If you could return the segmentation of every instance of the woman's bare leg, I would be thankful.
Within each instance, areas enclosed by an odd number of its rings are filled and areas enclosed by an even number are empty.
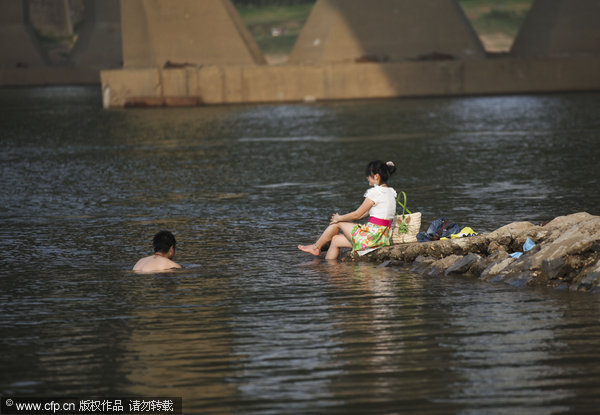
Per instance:
[[[340,230],[341,230],[348,241],[352,241],[352,231],[354,227],[356,224],[352,222],[339,222]]]
[[[351,242],[352,238],[352,229],[354,228],[355,224],[351,222],[341,222],[338,224],[342,234],[337,235],[333,237],[330,247],[326,255],[326,259],[338,259],[339,255],[339,248],[351,248],[352,246]]]
[[[327,252],[325,259],[331,260],[338,259],[339,255],[339,249],[343,247],[352,247],[351,243],[344,234],[338,234],[333,237],[331,244]]]
[[[311,254],[317,256],[319,255],[322,247],[333,239],[337,235],[342,231],[343,231],[344,225],[349,225],[353,226],[353,223],[344,222],[332,224],[327,227],[316,242],[312,245],[298,245],[298,248],[303,251]],[[344,234],[346,233],[344,230]]]

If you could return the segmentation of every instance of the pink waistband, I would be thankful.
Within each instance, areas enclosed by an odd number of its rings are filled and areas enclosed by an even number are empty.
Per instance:
[[[391,226],[392,222],[392,220],[386,220],[370,216],[368,222],[372,223],[375,225],[387,227]]]

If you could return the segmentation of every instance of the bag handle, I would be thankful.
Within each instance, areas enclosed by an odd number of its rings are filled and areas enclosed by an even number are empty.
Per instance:
[[[409,215],[413,213],[406,207],[407,201],[407,197],[405,192],[403,191],[401,191],[398,195],[396,200],[399,205],[403,208],[402,218],[404,219],[405,215],[405,212],[408,212]],[[400,200],[400,195],[404,196],[403,197],[403,204]]]
[[[406,194],[403,190],[396,198],[396,202],[403,208],[402,217],[401,223],[398,224],[398,231],[403,234],[409,233],[408,232],[408,225],[404,222],[405,216],[405,212],[408,212],[409,215],[413,213],[408,209],[406,207],[407,202],[407,198]],[[404,196],[403,197],[403,202],[400,201],[400,195]]]

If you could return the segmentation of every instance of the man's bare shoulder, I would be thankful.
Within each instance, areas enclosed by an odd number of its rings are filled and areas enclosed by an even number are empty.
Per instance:
[[[153,272],[166,271],[181,268],[181,266],[173,261],[167,258],[161,256],[155,255],[143,258],[138,261],[133,268],[133,271],[138,272]]]

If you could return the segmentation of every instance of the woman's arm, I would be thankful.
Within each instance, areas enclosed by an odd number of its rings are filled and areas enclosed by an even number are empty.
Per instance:
[[[332,216],[330,223],[332,224],[340,222],[348,222],[361,219],[367,215],[370,209],[374,204],[375,202],[368,198],[366,198],[363,202],[355,211],[342,215],[337,214],[337,213]]]

